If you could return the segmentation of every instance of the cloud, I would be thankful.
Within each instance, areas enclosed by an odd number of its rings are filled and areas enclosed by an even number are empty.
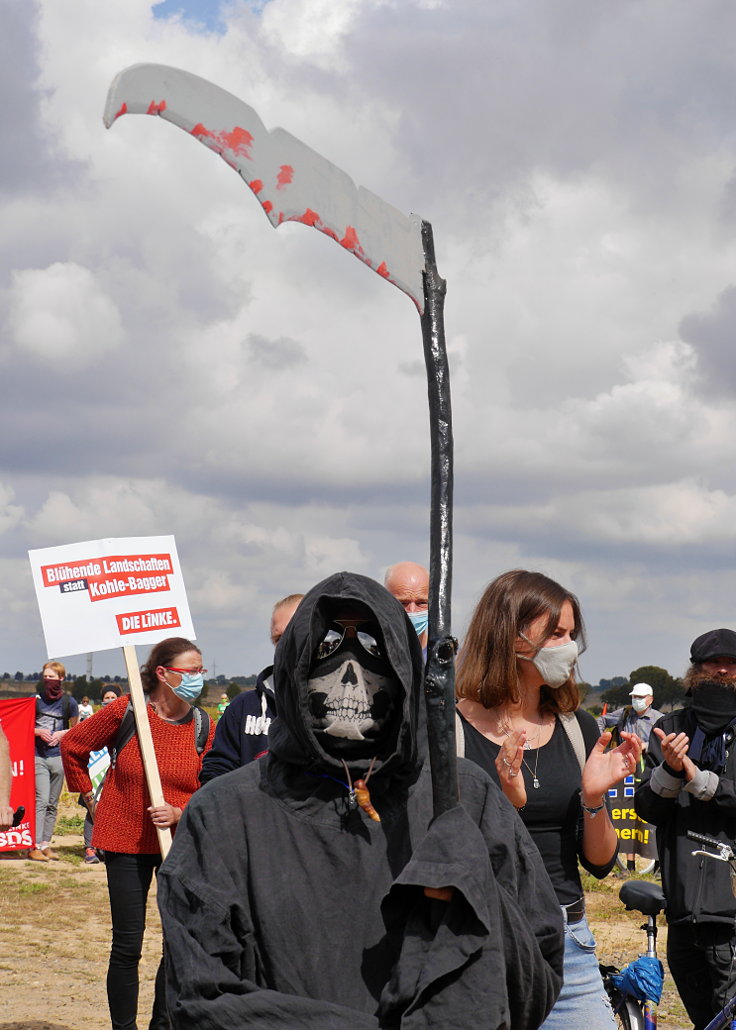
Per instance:
[[[56,263],[44,269],[26,269],[13,271],[12,282],[10,324],[16,346],[49,363],[78,366],[99,361],[106,351],[122,346],[124,335],[120,314],[113,300],[106,295],[90,270],[73,263]]]
[[[404,556],[427,561],[430,459],[424,358],[417,311],[398,291],[316,231],[291,223],[273,231],[243,180],[189,136],[158,118],[122,117],[108,133],[100,121],[106,90],[120,68],[146,60],[187,68],[244,98],[270,127],[282,125],[388,202],[433,224],[439,273],[447,280],[446,325],[451,367],[456,455],[454,616],[459,634],[484,584],[498,572],[517,565],[541,568],[579,592],[591,628],[585,675],[613,676],[650,661],[678,671],[689,641],[710,623],[727,624],[736,473],[733,463],[734,179],[736,142],[730,101],[736,77],[727,43],[736,31],[736,9],[716,0],[663,12],[658,0],[633,5],[447,2],[443,0],[275,0],[202,6],[188,0],[31,0],[9,4],[0,75],[7,109],[0,195],[0,367],[10,429],[0,439],[0,601],[6,614],[0,641],[12,667],[37,667],[41,642],[25,555],[27,548],[108,536],[176,534],[199,640],[220,672],[254,672],[269,660],[268,623],[272,601],[344,565],[375,576]]]
[[[736,332],[736,287],[730,286],[719,294],[710,311],[690,314],[683,318],[680,328],[681,336],[690,343],[698,356],[702,387],[709,396],[733,397],[736,392],[736,364],[733,357],[733,343]]]
[[[275,340],[269,340],[257,334],[251,334],[247,341],[247,348],[251,360],[272,370],[278,370],[302,364],[308,360],[304,347],[295,340],[283,337]]]

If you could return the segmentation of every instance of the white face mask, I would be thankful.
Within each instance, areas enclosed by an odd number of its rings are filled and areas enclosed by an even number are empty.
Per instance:
[[[632,706],[637,713],[642,714],[649,708],[649,704],[645,698],[636,696],[632,698]]]
[[[545,684],[552,688],[559,688],[568,680],[577,661],[579,652],[576,641],[571,642],[555,647],[543,647],[533,656],[526,656],[518,654],[516,658],[532,662],[542,677]]]

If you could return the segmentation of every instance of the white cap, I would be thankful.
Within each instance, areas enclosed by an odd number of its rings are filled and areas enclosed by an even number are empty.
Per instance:
[[[630,692],[630,696],[635,697],[645,697],[653,694],[653,690],[651,686],[643,682],[635,685]]]

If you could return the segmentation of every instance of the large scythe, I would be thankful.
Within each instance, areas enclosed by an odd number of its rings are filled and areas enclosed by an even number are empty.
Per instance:
[[[458,796],[455,754],[454,671],[455,642],[451,635],[453,447],[449,374],[445,343],[443,314],[445,285],[436,268],[431,224],[414,215],[408,217],[366,189],[356,186],[348,175],[286,131],[277,128],[269,132],[251,107],[208,81],[184,71],[161,65],[139,64],[122,71],[110,86],[103,120],[108,129],[122,113],[154,114],[176,125],[221,156],[250,187],[274,228],[287,221],[297,221],[323,232],[409,296],[419,310],[428,382],[431,443],[431,496],[429,642],[425,681],[425,693],[435,817],[455,806]]]

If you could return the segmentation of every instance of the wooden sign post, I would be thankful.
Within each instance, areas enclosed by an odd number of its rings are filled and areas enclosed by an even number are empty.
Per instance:
[[[127,645],[122,648],[127,672],[131,700],[135,717],[137,733],[151,804],[157,806],[165,803],[147,712],[147,707],[134,645]],[[166,858],[172,842],[171,829],[156,827],[158,840],[162,858]]]

